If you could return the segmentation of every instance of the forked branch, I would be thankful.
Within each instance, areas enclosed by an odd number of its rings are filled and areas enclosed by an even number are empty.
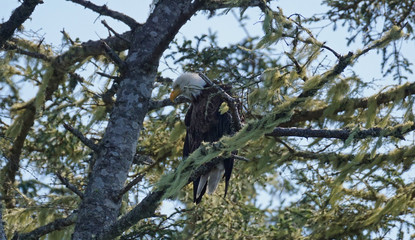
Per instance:
[[[109,9],[105,4],[101,6],[99,6],[89,1],[81,0],[69,0],[71,1],[100,14],[100,15],[107,16],[111,17],[120,21],[124,23],[130,27],[132,29],[137,28],[135,27],[139,26],[141,25],[132,18],[122,13]]]

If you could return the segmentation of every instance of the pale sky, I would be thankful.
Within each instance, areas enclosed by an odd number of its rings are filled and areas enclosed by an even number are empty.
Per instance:
[[[104,18],[114,30],[121,33],[129,29],[125,24],[107,17],[99,17],[98,14],[77,4],[64,0],[44,0],[44,3],[37,6],[31,18],[24,23],[25,29],[34,31],[45,38],[44,42],[59,46],[62,38],[61,30],[64,29],[74,39],[78,38],[82,41],[95,40],[108,37],[108,31],[100,22]],[[200,12],[184,25],[176,37],[180,40],[184,37],[191,39],[197,35],[206,34],[210,30],[218,33],[219,45],[226,46],[230,43],[236,43],[246,36],[244,32],[240,27],[233,14],[218,16],[208,19],[207,13]],[[109,8],[126,14],[143,23],[150,13],[150,0],[92,0],[95,4],[100,5],[107,4]],[[286,16],[296,13],[308,17],[316,13],[323,13],[328,8],[320,5],[321,0],[279,0],[272,3],[274,10],[277,5],[282,8]],[[345,54],[349,51],[355,51],[363,46],[359,43],[347,47],[345,37],[349,34],[339,26],[338,31],[333,32],[331,27],[327,28],[322,31],[316,27],[313,34],[318,35],[318,39],[326,44],[341,54]],[[363,78],[368,80],[383,78],[379,68],[380,58],[374,51],[359,59],[353,68]],[[245,13],[251,18],[246,26],[251,36],[261,36],[262,32],[261,20],[262,16],[258,8],[251,8]],[[0,12],[0,18],[3,22],[8,19],[13,9],[21,4],[16,0],[4,0]],[[414,44],[404,44],[403,48],[407,48],[409,52],[415,52]],[[325,24],[315,25],[319,28]],[[239,14],[239,10],[235,10],[235,14]],[[161,63],[160,70],[164,67]]]
[[[128,26],[120,22],[107,17],[99,17],[97,13],[71,2],[64,0],[44,0],[44,4],[38,5],[31,17],[24,24],[26,30],[32,30],[45,38],[44,43],[51,43],[57,47],[61,44],[62,35],[60,31],[64,29],[74,39],[78,38],[82,41],[95,40],[108,37],[108,30],[101,24],[101,20],[105,19],[111,27],[120,33],[128,30]],[[226,46],[230,43],[237,43],[246,36],[236,20],[232,14],[218,16],[208,19],[208,14],[200,12],[189,21],[185,24],[176,37],[180,40],[184,37],[191,40],[195,36],[208,33],[209,29],[217,33],[220,45]],[[151,0],[90,0],[98,5],[107,4],[110,9],[125,13],[139,22],[144,22],[149,14]],[[333,32],[331,27],[321,31],[317,28],[312,29],[317,38],[341,54],[345,54],[349,51],[355,51],[363,47],[359,42],[347,47],[346,38],[349,34],[339,26],[337,31]],[[323,13],[327,8],[320,5],[321,0],[280,0],[273,3],[273,10],[277,6],[281,7],[286,16],[296,13],[308,17],[316,13]],[[383,78],[380,69],[381,56],[374,51],[360,58],[352,69],[366,81]],[[257,7],[246,12],[250,19],[246,26],[251,36],[262,36],[262,15]],[[13,9],[22,4],[15,0],[2,0],[0,11],[0,22],[8,20]],[[415,45],[405,43],[401,45],[405,52],[415,53]],[[172,207],[177,207],[173,201],[164,201],[164,211],[166,215]],[[176,77],[174,73],[165,73],[169,77]],[[238,9],[234,12],[239,14]],[[160,68],[164,68],[161,63]]]

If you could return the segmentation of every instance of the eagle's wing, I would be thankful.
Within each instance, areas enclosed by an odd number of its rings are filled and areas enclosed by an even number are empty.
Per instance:
[[[186,133],[185,142],[183,152],[183,157],[185,158],[198,148],[202,142],[213,142],[217,141],[224,135],[233,135],[232,124],[232,119],[229,113],[220,114],[219,107],[222,101],[218,95],[214,95],[212,96],[205,92],[200,95],[191,105],[188,110],[185,117]],[[209,194],[213,193],[217,187],[220,180],[224,175],[225,179],[225,197],[226,195],[233,166],[234,158],[228,158],[223,161],[210,172],[193,182],[194,198],[194,202],[199,203],[207,189]]]

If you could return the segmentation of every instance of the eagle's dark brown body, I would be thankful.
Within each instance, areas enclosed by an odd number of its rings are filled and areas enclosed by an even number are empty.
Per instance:
[[[223,114],[220,114],[219,109],[223,101],[218,93],[217,94],[213,88],[204,88],[201,92],[192,102],[186,114],[185,123],[187,129],[183,153],[183,157],[187,157],[200,146],[202,142],[214,142],[219,140],[224,135],[233,135],[231,115],[227,112]],[[223,164],[225,172],[224,171],[225,183],[225,197],[227,190],[229,181],[232,171],[234,160],[231,158],[224,160]],[[203,186],[203,190],[197,198],[197,190],[199,186],[200,178],[193,182],[194,198],[194,202],[198,204],[201,200],[206,191],[207,183]]]

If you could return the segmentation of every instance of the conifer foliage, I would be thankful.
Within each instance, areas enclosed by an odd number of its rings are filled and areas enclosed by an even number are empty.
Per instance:
[[[108,37],[81,42],[62,29],[62,46],[50,45],[32,29],[24,29],[25,22],[40,6],[47,5],[49,1],[24,0],[0,26],[0,239],[301,239],[381,239],[385,237],[401,239],[415,237],[415,186],[414,107],[415,83],[411,53],[404,51],[406,45],[414,44],[415,0],[364,1],[326,0],[321,2],[327,11],[307,18],[299,14],[285,15],[278,2],[259,0],[238,1],[166,0],[153,1],[150,14],[144,22],[137,22],[134,18],[93,1],[69,0],[82,11],[120,21],[130,29],[120,33],[103,19],[102,24],[108,31]],[[220,112],[233,112],[236,133],[213,143],[204,143],[185,160],[181,158],[185,131],[184,116],[189,104],[183,97],[173,103],[168,98],[172,83],[171,72],[199,72],[213,81],[212,87],[232,86],[231,96],[224,94]],[[261,19],[255,24],[262,26],[262,35],[250,35],[226,46],[219,44],[215,28],[199,36],[181,36],[177,34],[193,15],[209,13],[206,21],[224,14],[235,13],[242,29],[250,18]],[[192,203],[192,190],[188,184],[223,159],[234,156],[236,162],[227,197],[223,198],[220,191],[206,198],[197,206]],[[321,39],[319,32],[328,30],[346,32],[347,51],[340,50]],[[379,72],[373,72],[379,79],[363,77],[356,67],[370,54],[380,59]],[[175,205],[166,210],[165,202]]]

